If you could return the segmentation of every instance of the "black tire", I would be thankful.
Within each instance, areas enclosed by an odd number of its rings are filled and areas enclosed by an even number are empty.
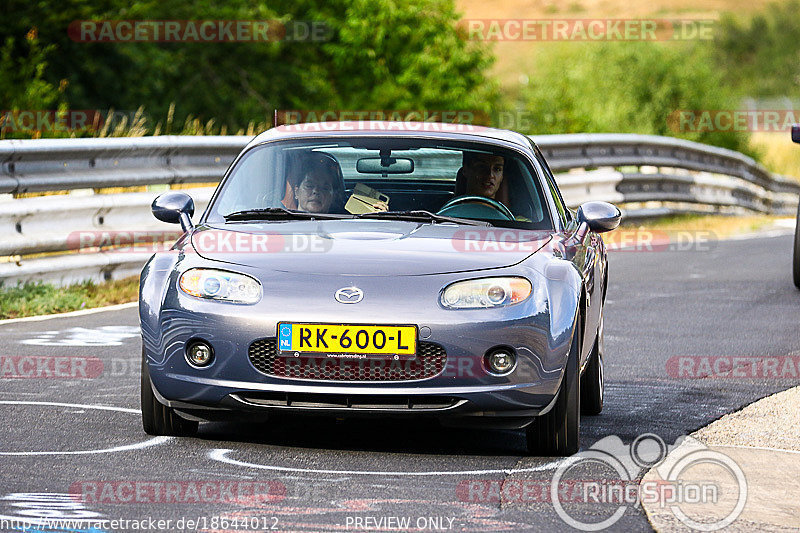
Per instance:
[[[601,310],[600,319],[596,340],[590,353],[588,362],[580,381],[581,401],[581,414],[593,416],[598,415],[602,412],[604,396],[604,369],[603,314]]]
[[[198,429],[198,422],[190,421],[180,417],[173,409],[160,403],[153,393],[147,364],[143,352],[141,371],[141,408],[143,429],[148,434],[156,436],[192,436],[196,434]]]
[[[548,456],[569,456],[578,452],[579,448],[580,420],[580,384],[579,365],[582,325],[579,318],[574,332],[564,376],[555,404],[550,411],[534,420],[526,429],[527,444],[529,453],[533,455]]]
[[[793,256],[793,277],[795,286],[800,290],[800,206],[798,206],[798,211],[796,219],[796,223]]]

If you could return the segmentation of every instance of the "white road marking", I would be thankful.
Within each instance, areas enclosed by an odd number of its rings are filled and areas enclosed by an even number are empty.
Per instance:
[[[136,450],[164,443],[173,438],[161,436],[137,443],[109,448],[93,450],[63,451],[16,452],[6,452],[0,451],[0,456],[32,456],[55,455],[82,455],[118,452]],[[89,409],[105,411],[112,411],[133,414],[141,414],[140,410],[119,407],[96,405],[62,403],[56,402],[20,401],[4,400],[0,400],[0,405],[28,405],[62,407],[76,409]]]
[[[0,500],[15,502],[10,504],[17,514],[13,516],[0,516],[0,520],[4,520],[21,525],[20,531],[24,531],[35,525],[44,525],[49,530],[63,524],[64,529],[72,527],[78,523],[97,521],[103,514],[87,509],[75,495],[63,493],[12,493],[4,496]]]
[[[257,464],[231,459],[226,455],[234,450],[226,449],[214,449],[208,453],[209,459],[241,467],[290,472],[299,472],[321,474],[346,475],[406,476],[428,476],[501,474],[510,475],[517,473],[527,472],[555,470],[564,460],[554,461],[530,468],[510,469],[494,469],[463,471],[408,472],[400,471],[369,471],[347,470],[310,469]]]
[[[39,332],[35,338],[25,339],[19,342],[28,345],[51,346],[121,346],[125,339],[139,337],[141,329],[137,326],[102,326],[97,328],[91,328],[75,327],[59,331]]]

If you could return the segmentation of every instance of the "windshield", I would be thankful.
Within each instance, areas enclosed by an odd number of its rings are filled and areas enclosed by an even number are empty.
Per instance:
[[[513,151],[489,144],[401,138],[334,138],[297,141],[279,141],[253,147],[241,158],[223,183],[209,211],[208,222],[214,223],[261,219],[312,218],[319,213],[319,218],[424,219],[434,222],[480,221],[499,226],[532,229],[552,229],[553,225],[540,183],[527,159]]]

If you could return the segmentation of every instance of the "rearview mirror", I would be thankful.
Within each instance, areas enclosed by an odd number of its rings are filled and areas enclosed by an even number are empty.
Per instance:
[[[620,210],[612,204],[606,202],[596,201],[583,203],[579,208],[577,214],[579,223],[586,223],[591,230],[597,233],[607,232],[616,228],[619,224],[622,216]]]
[[[792,125],[791,134],[792,141],[796,143],[800,143],[800,124],[794,124],[796,125]]]
[[[368,158],[359,158],[356,165],[356,169],[359,173],[376,174],[406,174],[414,172],[414,163],[412,159],[408,158],[382,157],[372,157]]]
[[[184,231],[192,230],[193,226],[191,219],[194,213],[194,203],[192,198],[188,194],[177,192],[169,192],[160,195],[154,200],[151,207],[154,217],[164,222],[176,224],[180,223]]]

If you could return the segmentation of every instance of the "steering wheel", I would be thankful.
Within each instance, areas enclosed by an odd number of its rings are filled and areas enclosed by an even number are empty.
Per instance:
[[[467,195],[454,198],[447,202],[436,214],[468,218],[486,218],[495,219],[498,217],[490,215],[502,215],[502,219],[512,221],[516,219],[513,213],[502,203],[494,199],[482,196],[472,195]],[[472,212],[458,214],[458,208],[462,206],[466,207],[466,204],[474,204],[473,207],[478,209],[467,210]],[[490,216],[482,216],[486,214]]]

